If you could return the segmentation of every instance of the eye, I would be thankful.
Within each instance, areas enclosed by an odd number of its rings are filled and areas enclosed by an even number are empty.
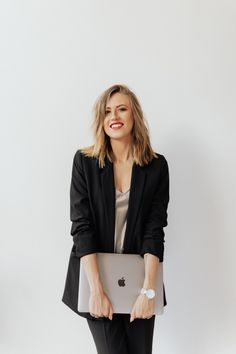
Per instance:
[[[121,111],[126,111],[127,109],[123,107],[124,108],[120,108]],[[106,115],[111,112],[106,110],[105,112],[105,116]]]

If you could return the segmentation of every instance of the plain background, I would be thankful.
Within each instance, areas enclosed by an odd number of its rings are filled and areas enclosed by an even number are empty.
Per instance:
[[[0,15],[1,51],[1,149],[1,231],[0,352],[6,354],[95,354],[95,347],[85,320],[77,315],[61,302],[72,240],[70,235],[69,204],[69,190],[73,155],[78,148],[91,144],[92,105],[101,92],[115,83],[125,83],[137,94],[148,122],[153,148],[165,156],[169,163],[170,185],[169,223],[165,230],[166,236],[164,266],[165,283],[168,303],[164,315],[157,318],[154,336],[154,354],[232,354],[236,352],[236,325],[235,188],[236,172],[235,155],[236,9],[235,0],[97,1],[10,0],[1,3]]]

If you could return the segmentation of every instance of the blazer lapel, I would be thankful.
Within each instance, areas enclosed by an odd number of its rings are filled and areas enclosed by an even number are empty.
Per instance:
[[[145,165],[143,168],[134,162],[132,169],[131,182],[129,197],[129,201],[127,215],[127,221],[125,234],[124,241],[124,253],[132,252],[132,242],[133,232],[136,220],[140,206],[145,183],[146,175]],[[103,201],[106,220],[108,239],[108,246],[109,252],[114,253],[115,220],[115,210],[116,194],[114,178],[114,174],[113,163],[106,158],[106,163],[104,167],[100,169],[101,184]]]

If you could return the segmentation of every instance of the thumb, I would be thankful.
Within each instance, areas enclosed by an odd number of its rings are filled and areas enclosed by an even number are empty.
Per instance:
[[[109,317],[110,320],[112,320],[113,311],[112,306],[110,306]]]

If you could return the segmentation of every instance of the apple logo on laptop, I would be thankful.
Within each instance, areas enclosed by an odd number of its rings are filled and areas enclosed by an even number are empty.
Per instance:
[[[120,287],[124,287],[125,285],[125,279],[123,276],[122,278],[118,280],[118,284]]]

